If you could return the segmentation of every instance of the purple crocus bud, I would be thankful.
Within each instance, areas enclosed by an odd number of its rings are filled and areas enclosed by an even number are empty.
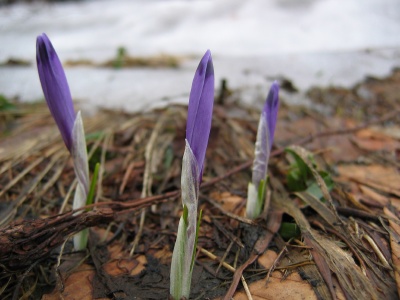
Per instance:
[[[186,139],[196,158],[199,172],[199,180],[201,181],[204,160],[210,132],[211,126],[214,97],[214,70],[211,55],[211,53],[208,49],[207,51],[201,60],[195,73],[190,94],[188,109],[188,113],[186,131]]]
[[[40,80],[46,101],[52,115],[59,129],[65,144],[69,151],[72,152],[72,131],[76,115],[74,109],[70,91],[62,65],[48,37],[44,33],[37,37],[37,66]]]
[[[279,107],[279,84],[275,81],[271,87],[261,114],[260,118],[255,147],[255,157],[253,165],[253,169],[252,182],[257,189],[259,184],[261,180],[265,180],[269,158],[273,143],[278,111]]]
[[[208,50],[201,60],[194,77],[189,101],[186,134],[186,144],[182,164],[181,184],[182,196],[182,203],[184,212],[179,222],[177,237],[173,252],[171,264],[170,287],[170,293],[173,299],[178,300],[184,298],[189,300],[191,282],[193,267],[197,236],[197,214],[199,187],[201,181],[203,165],[211,127],[212,116],[214,97],[214,71],[210,51]]]
[[[83,124],[80,112],[75,114],[71,95],[65,74],[61,63],[48,37],[44,33],[37,37],[37,64],[39,76],[47,104],[52,115],[58,127],[67,148],[71,154],[73,159],[75,172],[78,182],[73,202],[73,209],[78,209],[86,204],[89,187],[89,176],[87,152]],[[74,245],[76,250],[80,250],[86,248],[87,238],[87,231],[78,232],[74,237]]]
[[[273,143],[279,105],[279,86],[277,82],[274,82],[271,87],[261,114],[258,128],[256,144],[255,145],[255,158],[253,163],[252,178],[252,182],[249,183],[248,190],[248,194],[246,208],[246,213],[247,217],[252,219],[256,218],[261,214],[265,200],[265,196],[267,169],[269,159]]]
[[[279,108],[279,84],[275,81],[274,81],[271,87],[264,106],[263,110],[263,114],[265,114],[268,126],[270,143],[270,150],[272,147],[272,143],[273,143],[276,125],[277,120],[277,116]]]

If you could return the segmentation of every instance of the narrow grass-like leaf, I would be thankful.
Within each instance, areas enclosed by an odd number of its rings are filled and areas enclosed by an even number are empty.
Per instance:
[[[95,195],[95,189],[97,181],[99,171],[100,163],[96,163],[92,178],[90,187],[89,192],[87,198],[86,205],[89,205],[93,203],[94,193]]]
[[[193,252],[192,261],[190,269],[191,270],[190,272],[194,271],[193,270],[194,263],[196,254],[196,247],[197,247],[199,231],[202,217],[203,210],[201,209],[199,213],[198,222],[197,220],[196,235],[195,242]]]
[[[265,200],[266,194],[267,180],[267,176],[265,179],[261,180],[259,184],[258,190],[257,211],[257,215],[260,215],[262,211]]]
[[[85,229],[74,235],[73,239],[74,245],[75,250],[78,251],[84,250],[86,247],[88,242],[89,230],[87,227],[86,229]]]

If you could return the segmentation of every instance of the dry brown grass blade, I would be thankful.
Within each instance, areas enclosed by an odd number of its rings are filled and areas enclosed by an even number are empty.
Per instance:
[[[0,192],[0,197],[1,197],[11,188],[17,183],[27,174],[34,168],[42,162],[46,158],[44,157],[43,156],[38,158],[29,165],[26,168],[10,181],[9,182]]]
[[[327,223],[333,226],[336,222],[337,218],[333,212],[321,201],[313,196],[313,195],[306,192],[295,192],[297,193],[293,193],[300,198],[302,200],[313,208]]]
[[[287,251],[285,259],[284,258],[285,265],[282,264],[281,268],[292,266],[297,269],[301,277],[309,283],[316,295],[318,299],[332,299],[332,294],[328,286],[324,283],[324,279],[318,269],[315,263],[312,262],[312,256],[308,256],[310,264],[298,264],[294,262],[300,262],[304,260],[305,254],[304,252],[294,251]],[[279,247],[283,247],[289,245],[282,240],[282,239],[278,237],[275,240]],[[300,245],[304,250],[311,249],[305,245]],[[288,244],[292,247],[294,245]]]
[[[237,215],[225,210],[223,207],[214,200],[212,198],[205,196],[201,194],[200,197],[200,198],[204,199],[211,204],[216,208],[223,214],[229,217],[230,218],[234,219],[246,224],[252,225],[256,225],[256,224],[253,220],[243,217]]]
[[[104,168],[106,161],[106,153],[112,142],[112,138],[113,136],[112,132],[107,131],[109,132],[106,132],[104,138],[101,153],[101,158],[98,176],[97,187],[96,197],[95,198],[94,203],[97,203],[102,196],[103,194],[102,181],[103,183]]]
[[[390,237],[390,243],[392,254],[392,261],[394,269],[395,278],[397,285],[398,294],[400,295],[400,224],[399,226],[400,221],[396,215],[392,213],[389,209],[385,207],[384,210],[385,215],[389,217],[389,222],[390,228],[391,230],[389,231]],[[396,219],[397,223],[394,221]]]
[[[308,246],[310,247],[310,252],[318,268],[320,273],[326,284],[330,293],[330,299],[336,299],[336,294],[334,289],[333,284],[331,273],[329,266],[319,251],[318,246],[316,245],[314,240],[306,235],[303,234],[304,243]]]
[[[19,162],[46,147],[52,143],[52,138],[56,136],[54,133],[51,136],[42,134],[38,135],[32,133],[21,141],[20,139],[3,142],[6,144],[1,147],[0,152],[0,162],[8,161],[12,160],[15,163]]]
[[[167,119],[167,115],[163,114],[154,127],[152,131],[148,142],[145,149],[145,169],[143,177],[143,182],[142,197],[151,196],[152,194],[151,188],[153,181],[153,175],[157,168],[159,162],[163,157],[164,152],[165,148],[162,149],[156,148],[156,143],[159,139],[163,128]]]
[[[4,226],[4,225],[9,223],[15,214],[17,209],[23,204],[29,194],[34,191],[38,184],[43,178],[53,167],[58,161],[65,153],[63,152],[59,152],[52,157],[49,162],[43,170],[26,184],[25,186],[16,199],[11,202],[7,207],[6,211],[2,212],[3,219],[0,222],[0,226]]]
[[[72,195],[76,187],[78,182],[76,178],[75,178],[70,185],[67,192],[63,198],[63,201],[58,213],[59,214],[63,214],[67,206],[68,202]]]
[[[123,178],[121,184],[119,188],[119,195],[122,195],[124,191],[130,176],[135,166],[135,162],[131,162],[127,167],[125,172],[123,176]]]
[[[351,299],[377,299],[379,298],[371,281],[363,274],[350,255],[339,247],[334,243],[311,228],[307,220],[301,211],[294,204],[288,197],[282,197],[281,201],[274,203],[279,207],[285,210],[285,212],[293,217],[300,228],[303,236],[307,245],[313,248],[312,252],[315,261],[328,286],[331,286],[332,297],[335,299],[336,295],[334,292],[330,272],[331,271],[335,274],[342,288]],[[330,270],[325,269],[328,266]]]
[[[221,265],[230,271],[234,273],[236,270],[236,269],[224,261],[224,259],[219,259],[217,256],[206,250],[204,248],[198,247],[198,248],[200,251],[201,252],[213,260],[218,261],[219,261],[220,265],[221,267]],[[241,279],[241,281],[245,290],[246,294],[248,300],[252,300],[253,299],[245,279],[242,274]]]
[[[263,253],[264,253],[273,237],[279,229],[281,225],[282,215],[282,211],[272,208],[268,216],[267,223],[266,227],[267,229],[264,234],[258,239],[250,256],[246,262],[236,269],[233,279],[229,289],[225,295],[223,299],[226,300],[230,300],[233,296],[237,288],[237,286],[242,277],[244,270],[250,265]]]
[[[147,196],[151,196],[152,194],[151,188],[153,184],[153,174],[156,170],[157,166],[159,160],[163,157],[164,149],[157,149],[157,152],[155,146],[164,125],[167,120],[167,115],[163,114],[154,127],[151,134],[148,142],[145,149],[145,169],[143,177],[143,184],[141,196],[143,198]],[[130,255],[133,255],[134,251],[140,240],[142,235],[146,214],[146,209],[142,209],[140,216],[139,227],[134,240],[131,248]]]

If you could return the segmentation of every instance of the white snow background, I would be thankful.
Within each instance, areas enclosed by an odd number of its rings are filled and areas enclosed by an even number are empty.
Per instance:
[[[12,58],[24,59],[33,62],[30,67],[0,67],[0,93],[8,97],[17,97],[23,101],[32,101],[43,98],[35,65],[36,36],[43,32],[48,34],[62,61],[74,59],[89,59],[99,62],[112,59],[118,47],[125,47],[130,56],[149,56],[161,54],[177,55],[187,57],[178,69],[129,68],[120,70],[89,67],[68,67],[66,71],[73,97],[81,102],[85,108],[102,107],[134,111],[147,109],[173,101],[187,103],[193,74],[200,58],[207,49],[211,50],[213,56],[217,89],[222,78],[228,79],[228,87],[239,90],[242,101],[259,105],[266,94],[272,81],[276,78],[284,77],[290,80],[303,92],[310,87],[335,85],[349,87],[367,76],[386,76],[395,67],[400,66],[400,1],[396,0],[112,0],[87,0],[75,2],[18,4],[0,6],[0,63]],[[297,103],[307,103],[303,93],[285,94],[285,99]]]

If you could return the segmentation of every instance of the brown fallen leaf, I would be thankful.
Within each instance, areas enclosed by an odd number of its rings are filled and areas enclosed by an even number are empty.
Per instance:
[[[360,183],[359,188],[361,191],[364,198],[367,196],[368,197],[374,201],[375,201],[383,206],[386,206],[390,204],[394,206],[398,210],[400,210],[400,199],[397,198],[384,196],[378,193],[372,189],[368,187],[361,184]]]
[[[340,174],[341,180],[349,179],[388,193],[391,193],[400,197],[400,188],[398,183],[400,182],[400,175],[395,168],[378,165],[368,165],[366,166],[356,165],[342,165],[338,166],[338,173]]]
[[[237,213],[237,209],[243,201],[243,198],[232,194],[228,192],[225,192],[221,193],[212,193],[211,196],[214,199],[227,211],[233,213]],[[241,215],[243,214],[238,214]]]
[[[258,258],[258,263],[264,267],[265,269],[269,269],[272,266],[278,255],[277,253],[271,250],[268,250]]]
[[[302,279],[298,273],[293,273],[288,276],[285,280],[282,280],[282,276],[280,272],[276,271],[272,273],[267,286],[265,280],[260,280],[249,285],[249,287],[253,300],[266,300],[264,299],[273,300],[285,300],[289,299],[294,300],[299,299],[307,299],[311,300],[317,298],[310,284]],[[248,298],[244,292],[239,292],[234,295],[234,300],[247,300]]]
[[[148,261],[144,255],[140,255],[135,258],[127,256],[126,257],[114,258],[107,262],[103,267],[107,274],[112,276],[125,275],[129,274],[130,275],[138,275],[141,271],[145,269],[145,265]],[[120,246],[114,246],[120,248]]]
[[[95,271],[89,264],[83,264],[78,267],[76,271],[66,278],[63,285],[65,289],[61,292],[57,287],[51,294],[47,294],[42,297],[42,300],[58,300],[62,299],[75,300],[89,300],[93,299],[93,293],[92,282]],[[104,299],[97,299],[100,300],[106,300]]]
[[[357,133],[358,136],[367,137],[371,138],[371,137],[379,139],[395,139],[400,140],[400,127],[395,125],[387,126],[380,126],[377,125],[361,130]]]

